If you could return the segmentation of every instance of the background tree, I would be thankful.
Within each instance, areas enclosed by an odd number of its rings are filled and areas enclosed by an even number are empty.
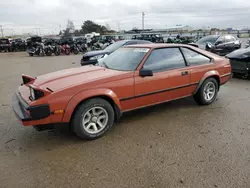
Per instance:
[[[88,21],[85,21],[81,27],[81,33],[85,34],[89,33],[94,32],[98,33],[103,34],[109,30],[104,26],[99,25],[94,22],[90,20],[86,20]]]
[[[63,36],[66,37],[73,36],[71,35],[75,32],[75,28],[74,24],[72,20],[69,20],[68,19],[66,28],[63,32]]]
[[[111,28],[109,24],[107,23],[106,22],[105,27],[108,29],[106,30],[111,30]]]

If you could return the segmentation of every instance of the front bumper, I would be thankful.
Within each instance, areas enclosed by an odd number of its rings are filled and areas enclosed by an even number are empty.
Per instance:
[[[99,62],[97,61],[99,60],[86,60],[88,61],[81,60],[81,64],[82,66],[89,65],[93,65]]]
[[[50,109],[48,104],[44,104],[35,106],[29,106],[24,100],[18,91],[16,91],[12,99],[12,107],[17,117],[22,123],[23,124],[28,121],[31,121],[44,119],[50,116]]]

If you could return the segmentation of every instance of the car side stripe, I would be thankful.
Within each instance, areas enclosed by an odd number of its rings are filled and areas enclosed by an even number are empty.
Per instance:
[[[189,84],[177,87],[165,89],[164,90],[160,90],[148,93],[138,95],[130,97],[122,98],[119,100],[122,101],[131,100],[131,99],[143,97],[151,95],[153,95],[161,93],[170,91],[178,89],[181,89],[187,87],[193,86],[199,84],[197,83],[191,83],[193,84]]]
[[[225,74],[219,77],[223,78],[231,75],[231,73],[226,73],[228,74]]]

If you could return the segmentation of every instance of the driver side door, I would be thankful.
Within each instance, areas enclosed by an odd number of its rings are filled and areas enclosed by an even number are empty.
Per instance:
[[[191,71],[189,67],[188,67],[180,50],[177,46],[172,48],[162,48],[153,50],[148,58],[143,65],[142,69],[149,70],[153,70],[153,76],[143,77],[139,76],[139,71],[135,71],[135,106],[139,108],[145,106],[147,106],[163,102],[188,96],[192,94],[192,89],[190,86]]]

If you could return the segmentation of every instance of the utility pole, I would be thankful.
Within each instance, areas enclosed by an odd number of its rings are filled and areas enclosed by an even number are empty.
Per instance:
[[[145,14],[146,13],[142,12],[142,29],[144,32],[144,18]]]
[[[117,21],[117,27],[119,33],[120,31],[120,23],[121,22]]]
[[[61,23],[59,26],[60,32],[58,33],[61,33]]]
[[[2,37],[4,37],[3,32],[2,24],[1,26],[0,24],[1,32]]]

